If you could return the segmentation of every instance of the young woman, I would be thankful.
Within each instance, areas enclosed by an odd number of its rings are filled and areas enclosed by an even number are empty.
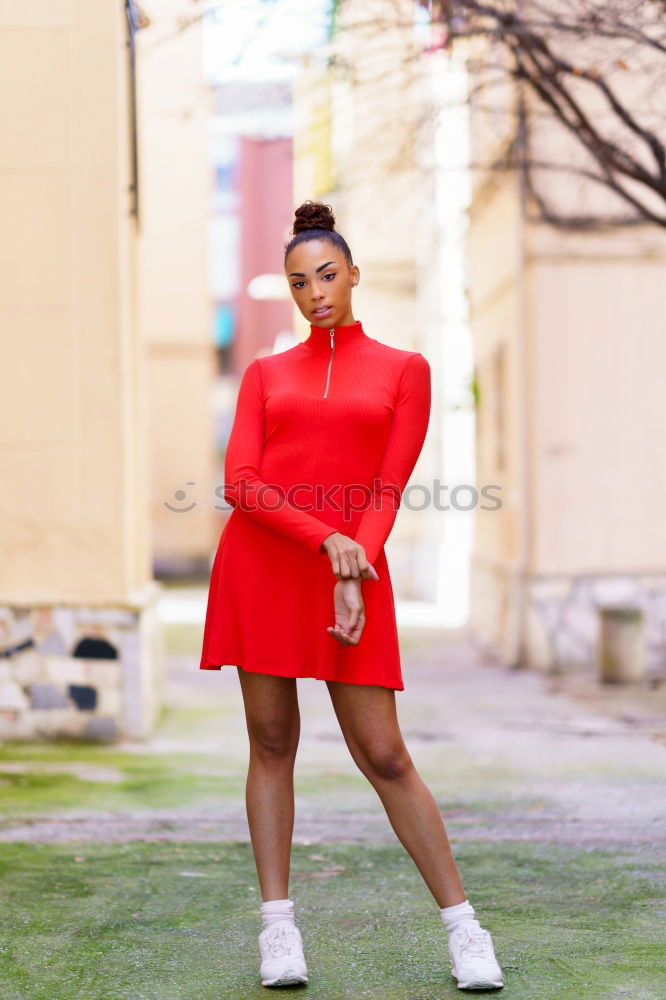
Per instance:
[[[275,986],[308,982],[307,968],[288,890],[294,811],[293,771],[300,730],[296,677],[312,677],[325,681],[345,740],[355,763],[377,791],[394,831],[415,862],[435,900],[448,933],[448,949],[454,976],[460,989],[485,989],[504,985],[489,932],[481,927],[465,894],[436,802],[415,768],[401,734],[396,712],[395,690],[403,690],[393,594],[384,545],[395,520],[400,499],[422,447],[430,416],[430,367],[422,353],[390,347],[369,336],[352,312],[352,292],[361,275],[327,205],[309,200],[296,209],[293,236],[285,247],[284,272],[296,305],[311,324],[308,339],[282,353],[253,359],[243,374],[225,460],[224,497],[234,509],[223,530],[212,569],[200,669],[220,669],[225,663],[238,666],[250,745],[246,792],[247,816],[262,898],[263,929],[259,935],[262,985]]]

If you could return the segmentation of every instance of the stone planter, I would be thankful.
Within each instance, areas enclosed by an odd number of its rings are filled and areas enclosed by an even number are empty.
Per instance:
[[[605,606],[598,609],[600,617],[598,656],[598,664],[599,678],[602,683],[624,683],[641,681],[645,678],[646,670],[645,635],[645,625],[643,612],[640,608],[625,606]]]

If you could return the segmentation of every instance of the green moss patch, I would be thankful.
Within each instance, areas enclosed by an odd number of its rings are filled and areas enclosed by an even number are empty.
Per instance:
[[[267,997],[258,980],[259,889],[249,843],[130,843],[120,844],[0,844],[3,942],[0,952],[0,996],[5,1000],[214,1000]],[[666,994],[666,970],[664,966],[662,864],[647,845],[627,845],[611,850],[500,841],[491,844],[468,842],[454,850],[466,890],[483,925],[491,931],[506,983],[500,996],[529,1000],[658,999]],[[277,991],[330,1000],[363,996],[375,1000],[427,1000],[464,995],[450,975],[445,933],[436,904],[402,846],[294,845],[290,894],[295,901],[310,971],[309,987]]]

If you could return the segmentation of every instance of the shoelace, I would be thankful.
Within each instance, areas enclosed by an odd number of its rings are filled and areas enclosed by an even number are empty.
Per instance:
[[[287,923],[276,923],[270,927],[265,939],[267,949],[272,957],[279,957],[290,954],[291,949],[297,947],[299,943],[295,930],[294,925]]]
[[[462,939],[460,943],[461,956],[476,957],[490,959],[492,955],[489,932],[483,929],[479,926],[475,926],[468,923],[463,925],[460,935]]]

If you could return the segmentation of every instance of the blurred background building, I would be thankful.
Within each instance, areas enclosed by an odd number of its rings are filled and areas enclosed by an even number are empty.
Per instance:
[[[216,466],[210,443],[210,385],[215,373],[210,347],[215,320],[213,294],[209,278],[209,224],[216,177],[209,164],[208,129],[212,108],[211,91],[204,77],[201,54],[203,29],[201,19],[187,25],[186,30],[177,30],[192,5],[181,0],[163,0],[141,7],[142,16],[150,21],[137,32],[137,113],[140,154],[138,158],[141,207],[137,260],[139,341],[145,345],[149,382],[147,393],[149,462],[151,482],[151,559],[156,575],[196,575],[205,572],[214,524],[211,502]]]
[[[582,15],[569,21],[561,42],[555,4],[544,9],[545,31],[553,47],[563,47],[571,70],[569,85],[544,65],[538,85],[560,90],[594,122],[587,137],[583,123],[567,129],[558,113],[546,113],[536,91],[504,75],[497,85],[497,55],[474,54],[479,98],[471,102],[471,161],[486,166],[473,172],[468,241],[468,276],[477,396],[476,469],[479,485],[498,484],[501,508],[481,503],[476,514],[469,627],[507,662],[551,672],[581,671],[597,663],[602,610],[626,612],[628,623],[640,619],[625,655],[638,661],[628,670],[662,676],[666,667],[666,523],[661,515],[666,493],[666,469],[658,430],[666,421],[666,403],[657,374],[666,366],[665,227],[657,223],[663,203],[648,175],[644,191],[630,178],[650,163],[640,152],[636,169],[622,152],[628,175],[616,172],[611,150],[638,150],[639,136],[658,151],[664,136],[662,60],[653,56],[648,16],[635,18],[625,39],[619,21],[616,42],[590,32]],[[507,151],[522,170],[490,169],[506,161]],[[638,131],[625,124],[640,119]],[[592,81],[580,85],[589,68]]]
[[[490,101],[477,101],[487,42],[447,46],[452,33],[474,24],[450,18],[460,5],[404,0],[91,0],[85,4],[16,0],[0,7],[5,135],[2,157],[3,450],[9,488],[3,492],[0,644],[0,738],[69,735],[108,740],[148,736],[161,710],[161,621],[203,622],[209,570],[228,511],[218,494],[239,381],[251,358],[286,349],[308,335],[308,325],[293,306],[281,264],[296,205],[309,197],[330,203],[362,273],[353,308],[370,337],[424,354],[432,365],[433,401],[429,432],[387,547],[400,624],[463,628],[506,663],[552,672],[595,668],[605,607],[630,615],[629,659],[654,678],[666,668],[666,537],[660,513],[666,474],[659,430],[664,422],[664,232],[657,193],[645,214],[628,218],[627,203],[581,174],[589,167],[577,142],[539,113],[534,94],[505,75]],[[641,95],[624,59],[613,56],[612,85],[633,99]],[[573,34],[567,50],[584,60],[585,48]],[[520,161],[529,131],[530,172]],[[487,65],[507,71],[494,49]]]
[[[140,23],[123,4],[93,0],[89,3],[7,3],[0,10],[0,61],[5,84],[0,91],[5,138],[2,149],[2,343],[3,457],[6,485],[1,501],[0,692],[0,736],[9,737],[80,735],[92,739],[113,739],[121,733],[139,738],[150,732],[159,712],[161,693],[160,632],[152,567],[153,543],[150,437],[149,363],[141,323],[139,236],[142,202],[140,186],[135,37]]]

